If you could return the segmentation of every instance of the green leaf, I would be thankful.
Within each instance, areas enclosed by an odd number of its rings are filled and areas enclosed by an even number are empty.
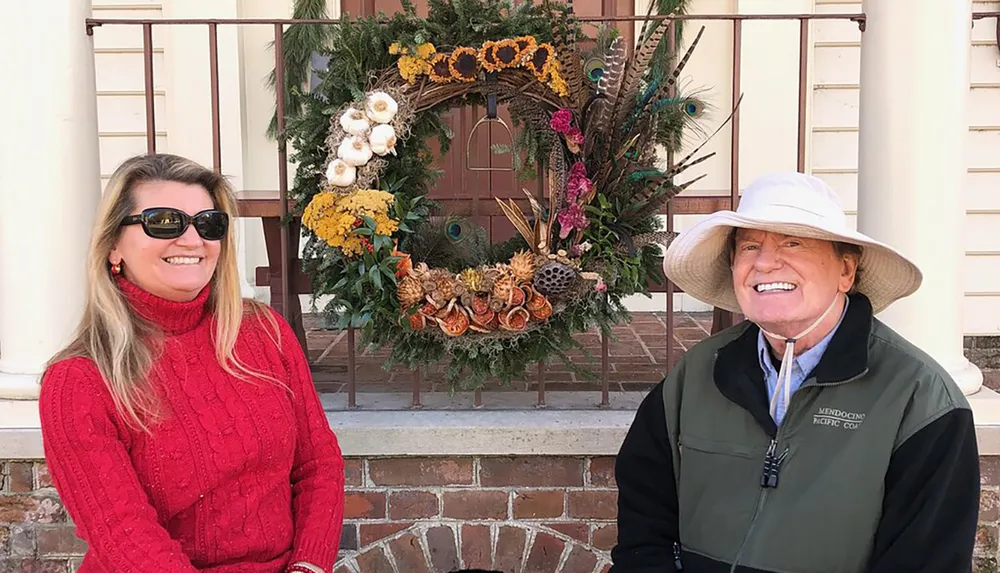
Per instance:
[[[375,233],[372,229],[365,227],[359,227],[353,231],[354,234],[366,236],[371,236]]]
[[[381,271],[380,267],[376,266],[371,268],[369,275],[376,290],[381,290],[384,288],[382,286]]]

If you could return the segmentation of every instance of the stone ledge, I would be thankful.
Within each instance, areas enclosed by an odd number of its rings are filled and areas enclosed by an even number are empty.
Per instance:
[[[547,406],[542,408],[534,406],[536,395],[530,392],[485,393],[483,408],[471,409],[472,395],[422,394],[423,409],[410,408],[410,394],[359,394],[360,409],[346,411],[346,395],[323,395],[323,401],[329,423],[336,433],[345,456],[528,455],[614,456],[634,418],[635,409],[645,394],[636,392],[612,393],[609,408],[599,408],[600,392],[551,393],[546,396]],[[0,459],[40,459],[44,457],[36,401],[0,401]],[[968,398],[974,413],[981,455],[1000,455],[1000,394],[985,387]]]

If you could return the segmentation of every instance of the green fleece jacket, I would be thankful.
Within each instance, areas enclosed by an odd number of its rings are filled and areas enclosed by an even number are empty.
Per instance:
[[[936,362],[872,316],[871,303],[862,295],[852,295],[846,315],[817,366],[793,396],[780,427],[772,420],[757,350],[758,327],[745,322],[711,337],[689,350],[670,375],[643,400],[615,463],[619,490],[618,543],[612,552],[614,573],[769,573],[953,573],[970,571],[979,507],[979,462],[973,419],[967,401],[948,374]]]

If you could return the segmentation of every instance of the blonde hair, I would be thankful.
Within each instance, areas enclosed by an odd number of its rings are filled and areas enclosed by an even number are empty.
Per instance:
[[[129,423],[148,431],[147,422],[160,419],[159,401],[148,385],[147,377],[158,355],[162,333],[157,326],[133,312],[110,272],[109,257],[119,238],[121,221],[136,208],[134,191],[139,184],[152,181],[166,181],[200,185],[208,191],[216,208],[228,214],[232,223],[237,217],[237,200],[232,187],[223,176],[183,157],[167,154],[135,156],[122,163],[111,177],[101,201],[87,256],[87,290],[83,315],[71,343],[49,360],[49,365],[66,358],[85,357],[93,360],[104,379],[119,413]],[[235,354],[235,345],[245,313],[266,319],[271,325],[269,336],[280,346],[280,333],[277,322],[264,304],[242,297],[236,257],[236,239],[231,229],[221,241],[220,255],[211,282],[211,291],[206,304],[215,320],[214,341],[216,359],[227,372],[241,379],[255,376],[278,382],[273,377],[248,369]]]

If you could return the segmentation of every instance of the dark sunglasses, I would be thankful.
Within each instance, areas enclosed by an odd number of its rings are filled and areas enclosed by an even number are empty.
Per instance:
[[[202,211],[192,216],[178,209],[157,207],[143,210],[140,215],[132,215],[124,218],[121,226],[140,224],[147,235],[157,239],[174,239],[182,236],[190,224],[194,226],[201,239],[212,241],[222,240],[228,231],[229,217],[225,212],[217,210],[208,210]]]

